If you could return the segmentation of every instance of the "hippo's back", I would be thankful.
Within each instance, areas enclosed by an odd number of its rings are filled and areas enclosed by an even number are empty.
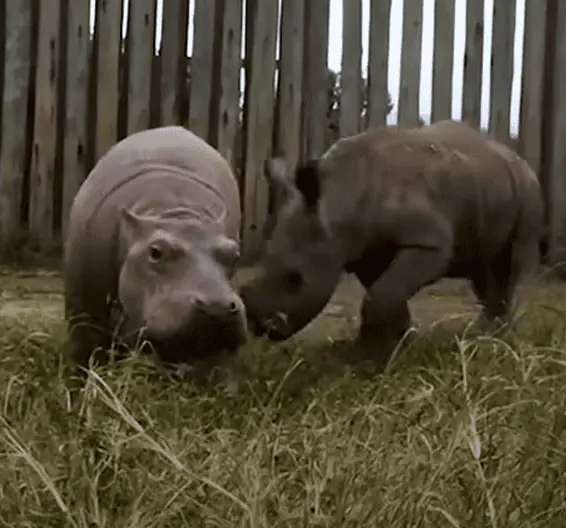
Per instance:
[[[79,190],[73,202],[69,226],[81,225],[83,221],[90,221],[97,210],[103,208],[104,202],[121,193],[122,188],[128,187],[127,195],[134,201],[146,185],[141,186],[132,185],[139,176],[152,173],[156,175],[169,173],[180,175],[197,183],[215,190],[223,201],[226,209],[228,229],[236,238],[239,230],[240,216],[240,207],[238,186],[230,166],[218,151],[192,132],[179,126],[166,126],[139,132],[126,137],[111,148],[97,163]]]

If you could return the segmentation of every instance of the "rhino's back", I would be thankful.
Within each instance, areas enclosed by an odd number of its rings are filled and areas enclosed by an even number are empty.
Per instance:
[[[87,309],[97,312],[102,311],[107,295],[113,295],[119,271],[118,252],[116,235],[120,212],[123,207],[134,207],[137,211],[155,214],[178,207],[192,207],[205,209],[223,217],[226,235],[238,240],[240,221],[240,206],[237,182],[226,160],[212,147],[193,133],[181,127],[169,126],[135,133],[116,144],[100,159],[79,190],[71,207],[68,232],[65,247],[65,275],[68,312]]]
[[[527,196],[523,191],[525,181],[532,181],[532,172],[514,171],[504,147],[494,149],[486,136],[464,123],[445,121],[431,126],[411,129],[398,127],[387,127],[338,142],[323,159],[324,172],[330,176],[324,185],[327,193],[327,208],[330,222],[340,223],[343,217],[355,217],[366,231],[364,239],[373,240],[377,229],[385,229],[384,236],[389,232],[387,226],[399,225],[404,215],[417,210],[421,214],[427,211],[452,230],[457,251],[463,260],[474,259],[481,253],[498,251],[511,237]]]

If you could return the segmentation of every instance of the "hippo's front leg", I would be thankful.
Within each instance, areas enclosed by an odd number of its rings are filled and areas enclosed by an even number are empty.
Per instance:
[[[442,249],[406,248],[399,251],[385,272],[368,288],[361,310],[361,322],[358,340],[358,345],[362,347],[365,355],[372,355],[380,367],[385,367],[400,340],[411,325],[411,318],[408,302],[418,291],[442,277],[449,263],[448,253]]]

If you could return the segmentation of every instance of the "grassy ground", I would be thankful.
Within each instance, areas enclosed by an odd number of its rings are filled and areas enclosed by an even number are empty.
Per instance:
[[[61,279],[48,274],[26,276],[0,275],[0,466],[0,525],[8,527],[284,527],[564,527],[566,518],[566,326],[564,319],[566,288],[559,284],[539,284],[528,292],[517,330],[502,341],[482,337],[467,329],[465,317],[430,327],[435,320],[462,312],[473,313],[468,292],[460,283],[444,283],[424,291],[412,304],[421,326],[411,344],[402,350],[384,376],[349,369],[342,360],[340,338],[348,338],[355,329],[356,286],[345,283],[325,315],[295,340],[276,348],[260,342],[251,343],[231,365],[228,385],[173,380],[145,359],[132,359],[92,373],[82,394],[71,404],[61,367],[60,348],[66,334],[61,321]]]

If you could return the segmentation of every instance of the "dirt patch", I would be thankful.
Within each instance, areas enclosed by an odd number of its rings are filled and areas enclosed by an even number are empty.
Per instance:
[[[36,311],[55,317],[63,318],[63,281],[58,273],[47,271],[39,271],[20,273],[15,273],[0,269],[0,316],[16,316]],[[426,288],[411,300],[410,305],[415,323],[422,327],[428,327],[438,322],[454,319],[468,320],[477,313],[474,297],[466,281],[446,279]],[[298,335],[298,339],[315,340],[326,339],[354,332],[358,325],[358,315],[364,290],[353,276],[346,276],[323,313]],[[524,301],[529,302],[542,302],[551,306],[555,299],[566,297],[566,283],[546,280],[541,277],[525,291]],[[253,275],[253,268],[245,268],[238,271],[236,282],[240,284],[247,282]]]

